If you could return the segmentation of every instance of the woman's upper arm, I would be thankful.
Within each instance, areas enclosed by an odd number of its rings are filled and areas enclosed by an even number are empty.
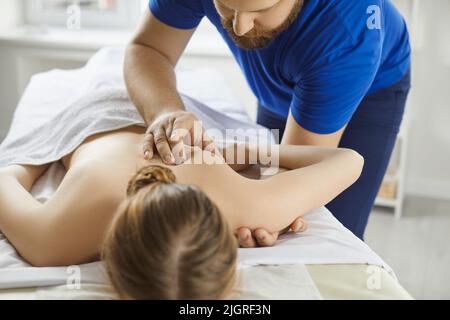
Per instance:
[[[297,218],[313,210],[324,206],[355,182],[360,176],[364,160],[360,155],[351,150],[343,150],[332,157],[310,166],[282,173],[264,181],[256,181],[241,185],[235,192],[239,192],[242,200],[241,206],[243,211],[240,216],[239,225],[249,227],[250,229],[263,228],[270,232],[279,231],[288,226]]]
[[[335,132],[330,134],[318,134],[305,129],[301,125],[296,122],[291,112],[286,123],[286,128],[285,132],[283,136],[282,144],[291,145],[308,145],[315,146],[334,147],[334,148],[338,147],[340,141],[347,126],[347,125]]]

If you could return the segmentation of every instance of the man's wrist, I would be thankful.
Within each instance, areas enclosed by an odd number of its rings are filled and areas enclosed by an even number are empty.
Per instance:
[[[166,107],[157,112],[155,112],[146,116],[145,120],[147,124],[151,124],[152,123],[157,119],[163,116],[165,116],[173,113],[187,111],[182,107]]]

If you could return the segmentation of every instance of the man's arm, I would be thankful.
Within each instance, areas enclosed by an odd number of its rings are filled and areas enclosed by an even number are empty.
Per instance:
[[[323,135],[314,133],[303,128],[299,125],[291,114],[290,114],[288,118],[282,144],[289,145],[308,145],[312,146],[333,147],[338,147],[339,143],[346,128],[346,126],[340,130],[332,134]]]
[[[195,116],[186,111],[176,86],[176,77],[174,69],[180,57],[184,51],[195,30],[195,29],[186,30],[173,28],[159,21],[148,10],[136,34],[127,48],[124,67],[124,77],[130,97],[149,127],[144,141],[143,152],[146,158],[152,158],[154,146],[167,164],[174,164],[177,158],[182,161],[184,154],[172,154],[173,150],[184,150],[183,139],[194,126]]]
[[[173,28],[160,22],[152,14],[148,10],[137,32],[128,46],[126,53],[124,69],[124,73],[127,86],[130,96],[146,122],[151,123],[161,112],[185,110],[179,94],[176,88],[176,79],[174,69],[187,44],[194,33],[195,29],[189,30],[184,30]]]

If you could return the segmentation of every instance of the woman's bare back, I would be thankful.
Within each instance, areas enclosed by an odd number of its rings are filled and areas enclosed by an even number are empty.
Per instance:
[[[90,137],[71,154],[61,160],[68,171],[84,166],[88,171],[94,173],[99,171],[111,173],[105,191],[109,193],[114,197],[124,199],[127,186],[129,180],[142,166],[155,165],[166,166],[158,156],[150,160],[144,160],[142,153],[142,142],[144,138],[145,128],[135,126],[111,132],[99,134]],[[177,178],[177,183],[195,185],[205,192],[218,207],[230,223],[234,224],[233,213],[237,198],[232,201],[234,205],[230,206],[230,198],[225,198],[222,186],[248,180],[231,169],[220,155],[215,156],[198,148],[191,148],[191,153],[187,152],[187,161],[183,164],[176,166],[167,166],[173,171]],[[208,158],[208,163],[199,163],[197,159],[205,159]],[[86,189],[91,187],[87,184]]]
[[[14,166],[0,174],[0,190],[8,190],[8,195],[1,207],[0,226],[2,231],[14,245],[18,251],[27,261],[36,266],[54,266],[78,264],[95,261],[99,258],[100,246],[109,225],[115,216],[121,203],[126,199],[126,192],[129,181],[141,167],[154,164],[163,165],[159,157],[148,161],[143,159],[141,147],[145,129],[134,127],[124,129],[92,136],[84,142],[71,154],[61,159],[67,170],[66,175],[56,191],[48,201],[42,204],[33,199],[15,173],[18,172],[25,177],[27,172],[44,170],[46,166],[40,167]],[[236,224],[232,215],[236,202],[225,201],[231,195],[224,191],[226,187],[235,184],[235,179],[245,179],[237,174],[218,156],[219,164],[213,165],[201,164],[197,165],[187,164],[169,167],[176,175],[178,183],[195,185],[205,192],[217,206],[231,224],[232,229]],[[194,149],[193,154],[203,154],[202,150]]]
[[[72,265],[97,260],[103,237],[118,208],[126,197],[128,181],[142,167],[154,164],[163,165],[160,159],[144,160],[141,149],[144,132],[143,128],[131,127],[125,129],[92,136],[73,152],[62,160],[67,169],[67,174],[53,196],[44,204],[38,203],[28,192],[28,184],[18,177],[33,169],[17,166],[0,173],[0,186],[3,196],[0,206],[0,228],[24,258],[36,266]],[[279,164],[292,170],[262,181],[244,178],[229,167],[220,155],[216,155],[216,163],[191,164],[196,155],[211,160],[211,154],[194,148],[189,161],[179,166],[169,166],[177,178],[178,183],[196,185],[213,201],[230,224],[232,231],[244,226],[256,231],[261,228],[271,232],[283,230],[297,218],[316,208],[324,205],[350,185],[359,177],[363,164],[363,158],[351,150],[340,150],[302,146],[280,146]],[[16,170],[24,173],[14,174]]]

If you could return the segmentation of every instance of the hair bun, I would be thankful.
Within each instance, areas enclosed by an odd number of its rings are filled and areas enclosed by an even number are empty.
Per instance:
[[[170,184],[176,182],[176,178],[172,170],[168,168],[161,166],[154,165],[141,168],[136,174],[129,182],[127,190],[127,195],[134,195],[140,190],[148,186],[157,183]]]

